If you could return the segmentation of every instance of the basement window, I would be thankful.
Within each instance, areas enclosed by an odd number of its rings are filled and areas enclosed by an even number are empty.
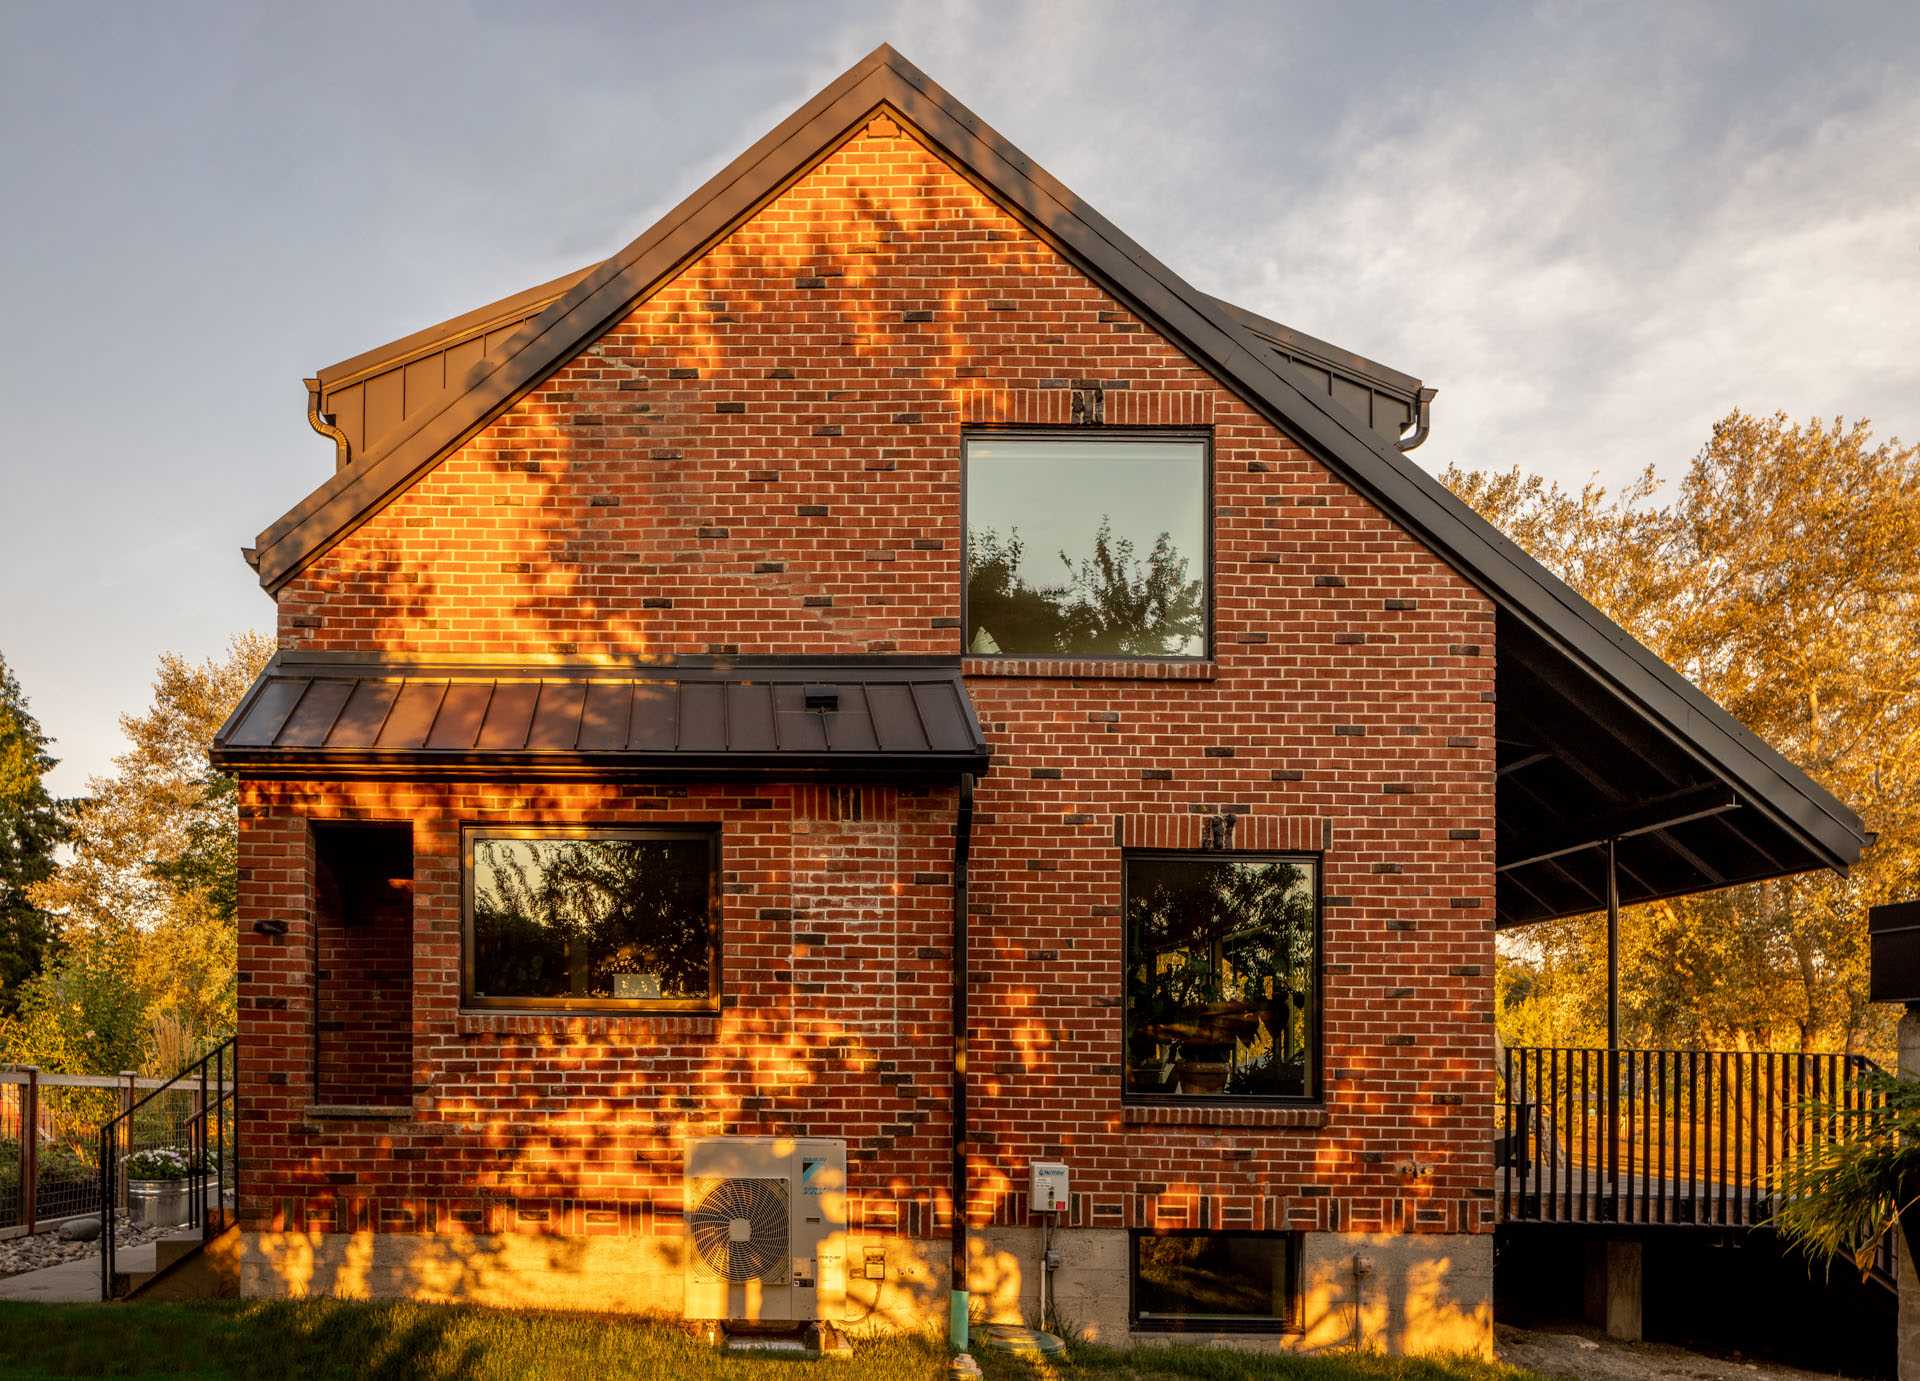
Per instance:
[[[1296,1233],[1134,1231],[1130,1240],[1131,1325],[1140,1331],[1297,1331],[1300,1327],[1300,1235]]]
[[[1303,856],[1133,853],[1125,858],[1125,1096],[1142,1101],[1307,1100],[1318,1094],[1319,861]]]
[[[1097,438],[993,434],[970,435],[965,442],[965,576],[963,620],[966,653],[973,656],[1201,659],[1208,655],[1210,588],[1208,440],[1202,436],[1140,435]]]
[[[635,1009],[704,1010],[719,1005],[718,834],[710,829],[544,830],[475,830],[465,833],[464,1004],[477,1008],[622,1010]]]

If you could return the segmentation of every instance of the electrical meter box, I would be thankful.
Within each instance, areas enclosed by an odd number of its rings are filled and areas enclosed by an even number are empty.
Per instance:
[[[1069,1210],[1069,1166],[1064,1162],[1034,1161],[1030,1163],[1030,1212],[1065,1212]]]

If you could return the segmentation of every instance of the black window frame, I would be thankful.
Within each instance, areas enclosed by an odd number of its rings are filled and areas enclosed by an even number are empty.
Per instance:
[[[1213,428],[1179,427],[1136,427],[1126,428],[982,424],[963,427],[959,449],[961,550],[959,563],[961,655],[986,661],[1089,662],[1194,665],[1209,663],[1215,659],[1216,560],[1215,457]],[[1157,655],[1100,653],[1066,653],[976,652],[969,650],[970,614],[968,606],[969,516],[969,446],[974,439],[1091,442],[1183,441],[1200,443],[1202,448],[1204,553],[1203,648],[1199,654]]]
[[[626,1015],[653,1013],[716,1014],[721,1008],[725,982],[722,963],[724,930],[722,830],[718,824],[642,826],[468,824],[461,829],[462,904],[460,1010],[496,1014],[503,1012]],[[705,840],[709,851],[708,892],[710,991],[706,998],[654,998],[480,996],[475,991],[474,890],[475,886],[474,845],[482,839],[528,840],[549,838]]]
[[[1302,1278],[1304,1232],[1296,1230],[1236,1230],[1136,1228],[1129,1230],[1127,1271],[1129,1329],[1134,1332],[1286,1335],[1304,1333],[1304,1282]],[[1142,1319],[1139,1306],[1139,1242],[1145,1238],[1184,1238],[1237,1237],[1283,1241],[1286,1249],[1287,1311],[1283,1318],[1261,1317],[1257,1318],[1156,1316]]]
[[[1325,878],[1324,855],[1320,852],[1182,849],[1127,849],[1121,854],[1121,934],[1119,1072],[1122,1104],[1137,1106],[1190,1106],[1320,1108],[1325,1106],[1324,1027],[1325,1023],[1324,894]],[[1132,969],[1131,866],[1136,861],[1213,862],[1280,862],[1310,865],[1313,873],[1313,994],[1309,1025],[1310,1091],[1299,1095],[1207,1093],[1201,1094],[1135,1093],[1128,1087],[1128,1040],[1132,1006],[1128,986]]]

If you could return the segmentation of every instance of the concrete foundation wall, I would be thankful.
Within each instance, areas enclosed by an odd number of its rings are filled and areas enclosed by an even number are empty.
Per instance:
[[[1305,1234],[1303,1329],[1281,1335],[1134,1333],[1129,1326],[1128,1233],[1109,1229],[1071,1229],[1056,1234],[1063,1264],[1052,1280],[1057,1317],[1067,1329],[1104,1342],[1204,1341],[1301,1351],[1359,1347],[1391,1352],[1492,1354],[1492,1238],[1483,1234]],[[571,1308],[680,1317],[683,1298],[683,1237],[565,1237],[515,1234],[458,1236],[382,1233],[251,1233],[244,1234],[239,1274],[246,1297],[403,1298],[509,1307]],[[855,1332],[944,1328],[947,1306],[947,1245],[943,1240],[853,1234],[848,1239],[849,1290],[841,1321]],[[1040,1231],[1000,1227],[974,1237],[970,1285],[977,1321],[1018,1323],[1039,1321]],[[885,1253],[885,1280],[866,1280],[863,1269],[869,1248]]]

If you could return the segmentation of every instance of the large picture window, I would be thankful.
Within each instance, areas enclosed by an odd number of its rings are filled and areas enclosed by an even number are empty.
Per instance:
[[[966,439],[965,647],[970,656],[1200,658],[1209,652],[1208,443],[1196,437],[1073,438],[978,435]]]
[[[1139,1231],[1130,1239],[1133,1326],[1145,1330],[1248,1330],[1283,1331],[1299,1327],[1299,1239],[1297,1234],[1240,1232],[1183,1232],[1155,1233]]]
[[[718,837],[708,830],[513,831],[471,830],[466,835],[465,1002],[480,1007],[631,1008],[710,1008],[718,1001]]]
[[[1129,854],[1125,866],[1125,1094],[1135,1097],[1306,1099],[1317,1096],[1318,953],[1318,879],[1315,859],[1256,856]]]

